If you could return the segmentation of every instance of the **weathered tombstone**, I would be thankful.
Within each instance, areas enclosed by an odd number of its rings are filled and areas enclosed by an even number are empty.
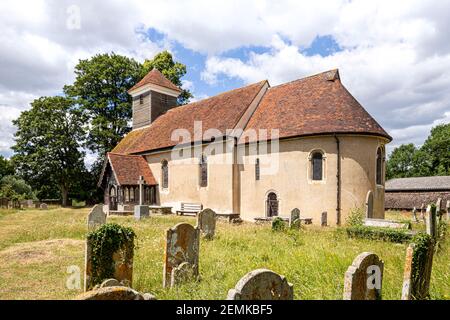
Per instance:
[[[156,300],[155,296],[149,293],[140,293],[128,287],[122,286],[108,286],[86,292],[76,297],[75,300]]]
[[[344,281],[344,291],[343,300],[381,300],[381,294],[384,263],[376,254],[368,252],[363,252],[355,258],[352,264],[346,271]]]
[[[140,220],[144,218],[149,217],[149,206],[143,204],[144,196],[144,187],[145,181],[143,176],[139,176],[138,184],[139,186],[139,205],[135,205],[134,208],[134,216],[136,220]]]
[[[415,206],[412,211],[413,217],[415,222],[419,222],[418,218],[417,217],[417,210]]]
[[[106,223],[106,215],[103,211],[103,205],[99,204],[97,204],[92,208],[87,217],[87,220],[88,230],[93,230],[98,227]]]
[[[434,248],[433,240],[430,240],[424,248],[418,249],[426,251],[421,253],[416,252],[417,248],[415,244],[410,244],[406,251],[406,256],[402,292],[401,300],[421,300],[429,298],[429,290],[432,267]]]
[[[189,263],[193,271],[192,275],[197,278],[198,274],[199,249],[200,235],[200,228],[195,228],[191,225],[186,223],[180,223],[167,230],[166,237],[166,242],[164,259],[163,282],[163,287],[169,287],[171,284],[172,274],[173,270],[185,262]]]
[[[206,208],[198,213],[197,216],[197,226],[203,234],[207,239],[213,239],[214,235],[215,235],[216,221],[216,213],[212,210],[208,208]]]
[[[366,214],[366,218],[373,218],[373,194],[371,190],[369,190],[366,196]]]
[[[112,277],[121,283],[131,287],[132,283],[134,248],[134,238],[128,241],[120,248],[112,254],[112,268],[114,271]],[[85,258],[85,266],[84,289],[86,291],[90,290],[98,283],[94,283],[93,275],[96,273],[93,264],[93,247],[89,237],[86,241]],[[110,266],[99,265],[98,268],[105,269]],[[98,279],[101,281],[106,279]]]
[[[326,212],[322,212],[321,217],[321,225],[322,227],[326,227],[327,225],[327,212],[325,211]]]
[[[229,290],[227,300],[293,300],[293,285],[287,282],[286,278],[268,269],[258,269],[248,273],[239,280],[235,288]]]
[[[292,209],[290,214],[289,221],[289,227],[292,228],[299,228],[301,223],[300,216],[300,210],[297,208]]]
[[[436,207],[433,205],[428,205],[426,212],[426,232],[434,239],[435,239],[437,234],[436,215]]]
[[[48,207],[46,203],[41,203],[40,205],[40,209],[43,210],[48,210]]]

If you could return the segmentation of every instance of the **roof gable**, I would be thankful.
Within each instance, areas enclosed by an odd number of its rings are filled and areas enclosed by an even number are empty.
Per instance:
[[[269,88],[260,103],[247,125],[239,143],[265,139],[248,134],[255,129],[256,133],[261,129],[266,129],[270,138],[270,129],[279,129],[279,138],[323,134],[345,133],[370,134],[382,136],[391,140],[391,138],[384,130],[346,89],[341,83],[338,71],[333,70]]]
[[[133,91],[148,84],[152,84],[167,88],[178,92],[181,92],[182,90],[165,77],[158,69],[154,68],[143,78],[134,86],[127,92],[129,92]]]
[[[234,129],[237,124],[249,106],[258,94],[266,85],[268,81],[263,81],[223,93],[216,96],[182,106],[171,109],[166,113],[159,117],[148,127],[132,131],[114,148],[113,152],[118,153],[136,153],[176,146],[179,141],[171,141],[172,133],[178,129],[184,129],[188,131],[191,136],[192,142],[203,140],[205,132],[210,129],[216,129],[220,131],[225,135],[227,130]],[[201,132],[194,132],[194,122],[201,121]],[[201,139],[196,139],[197,135]]]
[[[146,184],[151,185],[156,185],[157,183],[153,175],[151,170],[143,156],[127,155],[112,153],[107,153],[107,160],[115,176],[118,185],[137,185],[140,176],[143,176]],[[99,181],[102,181],[105,169],[103,171]]]

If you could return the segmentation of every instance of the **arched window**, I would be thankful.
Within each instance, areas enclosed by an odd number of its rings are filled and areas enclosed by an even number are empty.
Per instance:
[[[162,163],[161,171],[162,173],[162,188],[168,188],[168,162],[167,160],[163,160]]]
[[[267,195],[266,206],[266,213],[267,217],[271,217],[278,216],[278,206],[279,208],[278,199],[276,193],[272,192],[271,192]]]
[[[255,180],[260,180],[260,162],[259,158],[257,158],[255,164]]]
[[[382,183],[383,157],[383,152],[381,148],[380,147],[377,149],[376,164],[376,184],[381,185],[382,185],[383,181]]]
[[[200,171],[200,187],[205,187],[207,186],[208,174],[207,161],[207,157],[204,155],[202,155],[200,159],[199,167]]]
[[[312,176],[312,180],[323,180],[323,155],[322,153],[317,151],[313,153],[311,158],[312,164],[311,162]]]

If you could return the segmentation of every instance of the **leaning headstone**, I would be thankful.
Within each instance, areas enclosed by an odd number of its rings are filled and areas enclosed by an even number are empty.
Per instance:
[[[430,205],[427,207],[426,214],[426,232],[434,239],[435,239],[437,234],[436,215],[436,208],[434,205]]]
[[[289,221],[289,227],[292,228],[299,228],[301,223],[300,216],[300,210],[297,208],[292,209],[290,214]]]
[[[41,203],[40,205],[40,209],[43,210],[48,210],[48,207],[46,203]]]
[[[267,269],[258,269],[248,273],[239,280],[235,288],[229,290],[227,300],[293,300],[293,285],[288,282],[285,277]]]
[[[419,222],[418,218],[417,217],[417,210],[415,206],[412,211],[412,214],[415,222]]]
[[[156,300],[155,296],[149,293],[140,293],[128,287],[122,286],[108,286],[101,288],[97,289],[86,292],[76,297],[75,300]]]
[[[134,245],[134,237],[128,241],[119,249],[111,255],[112,264],[111,266],[97,265],[96,268],[103,270],[111,268],[113,271],[112,277],[121,283],[131,287],[132,283],[133,267]],[[85,267],[84,288],[85,292],[91,289],[96,285],[108,279],[94,279],[94,275],[98,273],[98,270],[94,270],[93,257],[94,255],[92,242],[88,239],[86,240],[85,257]]]
[[[180,223],[167,230],[164,260],[163,281],[163,287],[168,287],[171,285],[172,273],[175,268],[179,267],[182,263],[187,262],[193,270],[192,276],[198,277],[199,246],[200,238],[200,228],[195,228],[191,225],[186,223]],[[186,269],[186,266],[182,267]]]
[[[103,205],[99,204],[97,204],[92,208],[87,217],[88,230],[93,230],[98,227],[106,223],[106,215],[103,211]]]
[[[345,274],[344,285],[344,291],[343,300],[381,300],[381,293],[384,263],[376,254],[368,252],[363,252],[355,258],[351,266],[350,265]]]
[[[206,208],[198,213],[197,216],[197,226],[206,239],[213,239],[214,235],[215,235],[216,221],[216,213],[212,210],[208,208]]]
[[[402,292],[401,300],[421,300],[429,298],[429,290],[434,250],[433,240],[431,238],[425,245],[425,247],[418,249],[415,244],[410,244],[406,251],[406,256]],[[425,250],[422,252],[415,252],[418,250]]]
[[[322,227],[326,227],[327,225],[327,212],[322,212],[321,217],[321,225]]]

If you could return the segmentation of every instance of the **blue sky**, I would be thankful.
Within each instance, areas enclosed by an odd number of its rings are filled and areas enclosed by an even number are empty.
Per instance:
[[[85,59],[99,53],[114,52],[134,58],[141,62],[163,50],[171,51],[177,60],[187,65],[187,72],[183,84],[199,99],[264,79],[275,85],[339,67],[342,82],[366,109],[394,139],[387,147],[388,151],[403,143],[422,144],[433,126],[450,122],[450,43],[448,33],[450,29],[450,1],[390,0],[279,1],[261,0],[191,0],[187,1],[165,0],[96,0],[18,0],[0,2],[0,154],[10,157],[16,129],[11,122],[30,107],[30,102],[39,97],[60,94],[63,86],[75,80],[73,70],[79,59]]]

